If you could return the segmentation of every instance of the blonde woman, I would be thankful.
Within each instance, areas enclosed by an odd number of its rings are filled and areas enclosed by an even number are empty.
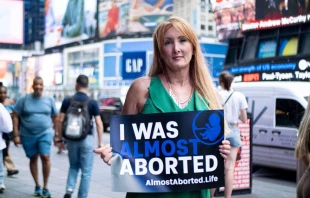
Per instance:
[[[295,151],[295,157],[302,160],[304,163],[308,168],[307,169],[301,178],[298,183],[297,190],[297,198],[306,198],[310,197],[310,168],[309,164],[310,160],[310,96],[308,100],[308,105],[303,118],[300,125]]]
[[[122,114],[125,115],[176,112],[200,110],[220,109],[221,105],[218,99],[217,91],[213,83],[204,60],[197,37],[194,31],[187,22],[180,18],[172,17],[157,27],[153,37],[154,51],[153,62],[148,76],[140,78],[134,81],[127,94]],[[161,193],[127,193],[127,198],[193,198],[209,198],[210,194],[209,190],[198,191]],[[109,164],[112,154],[110,144],[95,150],[96,153],[100,154],[105,163]],[[230,152],[230,146],[228,141],[225,139],[220,147],[220,153],[225,160]]]

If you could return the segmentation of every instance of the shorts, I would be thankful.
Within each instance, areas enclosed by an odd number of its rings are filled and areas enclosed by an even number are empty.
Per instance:
[[[231,131],[227,137],[226,136],[226,141],[227,139],[230,143],[230,146],[233,147],[241,147],[242,145],[239,129],[237,126],[233,126],[230,124],[228,124]]]
[[[37,137],[21,136],[21,142],[22,144],[27,157],[30,158],[38,154],[43,155],[50,155],[52,141],[53,139],[53,134],[51,133],[47,133]]]

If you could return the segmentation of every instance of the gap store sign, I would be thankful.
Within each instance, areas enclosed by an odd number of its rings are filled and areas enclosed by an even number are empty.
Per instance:
[[[123,52],[122,59],[122,76],[124,80],[126,80],[135,79],[146,75],[146,54],[145,50],[144,52],[139,51],[141,52]]]

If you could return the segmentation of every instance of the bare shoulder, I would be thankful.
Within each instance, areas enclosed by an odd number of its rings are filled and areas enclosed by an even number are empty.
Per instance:
[[[142,77],[135,80],[130,87],[127,94],[124,107],[123,110],[123,114],[136,114],[142,111],[144,105],[148,97],[149,93],[148,89],[150,85],[151,79],[151,77],[145,76],[147,77]]]
[[[150,86],[151,78],[152,77],[146,76],[145,77],[141,77],[137,79],[132,83],[131,88],[133,91],[144,92],[148,92],[148,87]]]

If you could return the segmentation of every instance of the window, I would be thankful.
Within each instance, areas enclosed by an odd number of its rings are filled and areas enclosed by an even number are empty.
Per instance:
[[[310,53],[310,33],[306,34],[304,34],[301,36],[300,47],[300,53],[302,54],[306,54]]]
[[[201,25],[201,30],[205,30],[205,25]]]
[[[211,31],[213,31],[213,27],[212,26],[208,26],[208,30]]]
[[[305,110],[297,101],[290,99],[277,99],[276,102],[276,126],[289,127],[294,128],[298,128],[299,126]]]
[[[274,57],[276,54],[277,41],[273,39],[269,39],[267,40],[261,40],[259,43],[259,47],[257,57],[259,58],[263,58]]]
[[[278,55],[281,56],[285,56],[296,55],[297,53],[298,41],[298,37],[285,37],[280,39]]]
[[[244,60],[250,60],[255,58],[257,48],[258,40],[258,32],[250,32],[246,37],[246,39],[244,45],[244,50],[243,48],[241,59]]]
[[[234,40],[230,40],[229,46],[225,62],[225,64],[233,64],[237,63],[238,57],[239,57],[242,45],[242,39],[232,39]]]

